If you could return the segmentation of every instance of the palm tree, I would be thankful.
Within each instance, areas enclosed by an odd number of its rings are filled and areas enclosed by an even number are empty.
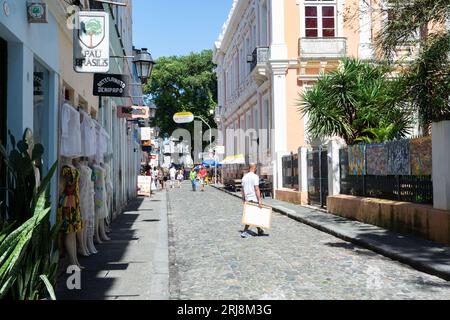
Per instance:
[[[328,74],[323,75],[312,89],[303,93],[298,103],[299,111],[304,115],[308,114],[308,132],[314,138],[323,138],[329,136],[338,136],[344,139],[347,144],[353,144],[363,137],[370,137],[374,134],[366,129],[385,128],[391,125],[395,126],[391,130],[392,136],[403,137],[408,133],[410,122],[409,113],[401,109],[397,104],[396,97],[391,80],[387,76],[388,69],[384,66],[377,65],[351,58],[345,58],[338,69]]]

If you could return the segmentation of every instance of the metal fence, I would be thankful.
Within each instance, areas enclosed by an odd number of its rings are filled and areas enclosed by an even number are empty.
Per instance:
[[[433,186],[431,176],[391,175],[380,176],[376,175],[349,175],[349,162],[347,149],[345,148],[340,150],[340,184],[341,194],[365,197],[380,198],[390,200],[410,202],[422,204],[433,204]]]
[[[283,184],[283,188],[288,188],[298,190],[299,188],[299,181],[298,154],[292,154],[291,152],[291,155],[285,156],[282,159],[282,164]]]
[[[326,146],[320,146],[318,147],[314,147],[307,152],[307,167],[308,189],[308,194],[309,204],[318,205],[322,207],[326,207],[327,203],[328,189],[328,154]]]

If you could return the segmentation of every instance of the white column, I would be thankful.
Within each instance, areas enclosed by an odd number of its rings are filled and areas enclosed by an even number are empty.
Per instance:
[[[307,161],[307,148],[305,147],[300,147],[298,150],[298,158],[299,178],[299,191],[302,192],[307,192],[308,190],[308,182]]]
[[[360,22],[360,29],[359,34],[360,38],[359,51],[359,58],[364,60],[368,60],[373,59],[372,32],[372,25],[371,10],[371,6],[370,1],[366,0],[359,0]]]
[[[270,59],[275,60],[288,59],[288,53],[285,38],[285,9],[284,4],[285,0],[270,0],[271,8],[271,19],[270,24],[272,33],[271,34]]]
[[[275,134],[274,135],[274,149],[275,153],[287,151],[287,112],[286,107],[287,103],[286,94],[286,77],[287,65],[278,64],[280,65],[272,65],[272,111]]]
[[[328,144],[328,186],[329,196],[340,195],[340,166],[339,151],[342,147],[344,145],[335,139],[331,139]]]
[[[432,123],[432,170],[433,188],[434,208],[444,210],[450,210],[450,150],[449,146],[450,128],[450,121],[440,121],[442,122]]]

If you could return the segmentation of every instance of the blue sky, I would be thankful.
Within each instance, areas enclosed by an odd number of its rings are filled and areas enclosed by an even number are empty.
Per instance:
[[[144,47],[148,48],[154,58],[169,55],[181,55],[212,48],[215,41],[222,30],[222,26],[226,20],[233,1],[231,0],[133,0],[133,29],[134,45],[138,48]]]

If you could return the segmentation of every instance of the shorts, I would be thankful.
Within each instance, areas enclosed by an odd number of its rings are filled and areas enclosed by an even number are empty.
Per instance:
[[[200,179],[200,184],[205,185],[206,184],[205,179]]]

